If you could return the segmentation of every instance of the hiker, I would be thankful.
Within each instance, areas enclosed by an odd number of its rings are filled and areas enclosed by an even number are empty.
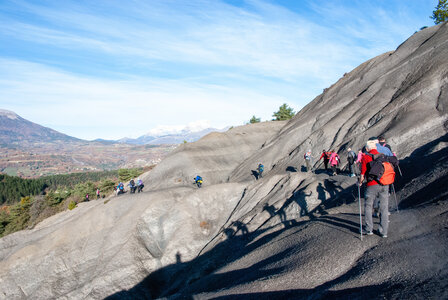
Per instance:
[[[356,153],[350,148],[348,148],[347,160],[348,162],[350,177],[355,177],[356,175],[355,176],[354,166],[353,166],[355,161],[357,157]]]
[[[328,163],[331,155],[331,151],[322,150],[322,153],[319,159],[319,162],[323,157],[324,167],[325,165],[325,170],[328,170]]]
[[[384,146],[380,144],[379,139],[376,137],[372,137],[368,139],[370,140],[368,141],[375,141],[376,145],[376,149],[378,152],[383,154],[387,156],[394,156],[390,148]]]
[[[88,202],[89,202],[89,194],[87,193],[85,197],[85,201]]]
[[[330,158],[329,162],[331,166],[332,172],[332,176],[338,175],[337,174],[337,166],[339,163],[340,159],[339,155],[335,152],[335,150],[330,151],[332,152]]]
[[[197,188],[201,188],[203,181],[202,177],[198,175],[194,178],[195,184],[199,187]]]
[[[128,185],[129,187],[130,185],[130,193],[135,193],[136,188],[137,188],[133,179],[131,179]]]
[[[380,145],[389,149],[392,153],[393,155],[394,153],[392,151],[391,146],[388,144],[387,144],[384,136],[379,136],[378,139]]]
[[[137,189],[138,193],[142,192],[143,188],[144,188],[144,185],[141,179],[139,177],[137,180]]]
[[[98,187],[96,190],[97,199],[101,198],[100,197],[100,191]]]
[[[120,194],[125,193],[124,188],[124,184],[121,182],[120,182],[117,187],[117,196]]]
[[[385,156],[380,154],[377,149],[376,140],[369,140],[366,144],[366,149],[367,153],[362,157],[361,174],[359,184],[361,186],[365,178],[367,182],[365,194],[365,226],[362,233],[368,235],[373,235],[373,218],[372,220],[374,200],[378,199],[380,208],[380,224],[378,229],[380,236],[386,238],[388,231],[388,222],[389,215],[388,211],[389,199],[389,185],[384,185],[380,184],[381,179],[372,178],[372,176],[375,171],[372,162],[376,160],[388,158]],[[385,170],[383,174],[387,174]]]
[[[308,150],[304,155],[304,160],[305,158],[307,172],[309,172],[311,169],[311,163],[312,155],[311,150]]]
[[[357,158],[355,162],[356,165],[357,163],[358,167],[359,172],[361,172],[361,165],[363,154],[364,156],[362,149],[359,149],[358,151]]]
[[[257,168],[258,174],[259,177],[262,178],[262,174],[264,170],[264,165],[260,163]]]

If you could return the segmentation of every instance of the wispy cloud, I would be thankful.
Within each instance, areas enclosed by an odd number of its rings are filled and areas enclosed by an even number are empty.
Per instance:
[[[254,114],[268,120],[276,108],[285,101],[298,110],[341,76],[364,61],[383,52],[392,50],[416,29],[424,25],[414,20],[423,17],[398,1],[302,1],[286,7],[273,1],[249,0],[233,6],[225,1],[102,1],[88,2],[68,1],[40,2],[17,0],[0,3],[0,88],[0,105],[36,121],[82,138],[133,136],[144,133],[154,126],[186,124],[194,120],[209,120],[214,127],[243,123]],[[432,0],[421,5],[433,7]]]

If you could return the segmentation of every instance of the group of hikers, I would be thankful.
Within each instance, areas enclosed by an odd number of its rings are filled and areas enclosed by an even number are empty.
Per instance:
[[[365,200],[365,221],[364,228],[361,228],[361,234],[369,235],[373,235],[373,216],[378,216],[380,219],[380,224],[378,230],[379,235],[383,237],[387,237],[389,217],[389,196],[390,188],[394,191],[393,184],[395,177],[395,169],[399,169],[397,156],[392,151],[391,146],[387,144],[384,136],[372,137],[366,142],[365,146],[356,153],[350,148],[347,149],[347,167],[350,178],[359,176],[358,187],[359,187],[366,181]],[[327,171],[331,168],[331,176],[338,175],[338,167],[342,164],[341,159],[336,151],[333,149],[328,151],[323,150],[319,160],[323,159],[325,170]],[[307,172],[312,171],[313,159],[312,151],[309,150],[304,153],[305,167]],[[258,174],[257,179],[262,177],[264,166],[260,163],[257,168]],[[358,188],[360,202],[360,189]]]
[[[397,156],[392,151],[391,146],[387,144],[384,136],[378,137],[370,137],[365,146],[356,153],[350,148],[347,149],[347,166],[350,177],[356,177],[359,173],[358,187],[363,185],[366,181],[365,200],[365,221],[364,228],[361,228],[361,234],[369,235],[373,235],[373,216],[377,216],[381,219],[378,229],[379,236],[387,237],[389,219],[389,199],[390,187],[395,194],[393,185],[395,177],[395,169],[399,169]],[[319,160],[323,159],[325,170],[328,170],[328,164],[331,164],[332,176],[337,175],[337,169],[341,161],[339,156],[334,150],[328,151],[323,150]],[[308,172],[310,169],[310,163],[311,151],[308,151],[304,156]],[[360,199],[360,189],[358,188],[359,197]]]
[[[141,179],[139,178],[138,178],[136,183],[134,180],[135,179],[131,179],[127,185],[131,194],[135,193],[136,190],[139,193],[143,191],[144,185]],[[125,187],[123,182],[119,182],[117,186],[114,187],[114,191],[116,196],[117,196],[126,192]]]
[[[98,188],[96,190],[96,194],[98,200],[101,196],[100,193],[100,189]],[[86,193],[85,200],[83,201],[88,202],[90,200],[89,195],[90,194]],[[104,194],[103,197],[104,199]]]
[[[373,220],[374,210],[378,210],[380,221],[378,232],[380,236],[387,237],[389,217],[389,190],[391,185],[392,189],[395,176],[395,168],[399,169],[397,156],[392,152],[390,145],[387,144],[385,138],[380,136],[371,138],[367,141],[365,146],[356,153],[350,148],[347,149],[347,166],[350,177],[355,177],[359,174],[358,186],[359,188],[366,180],[365,203],[365,223],[363,229],[361,219],[361,234],[369,235],[373,235]],[[337,175],[338,168],[341,164],[341,159],[336,151],[333,149],[329,151],[323,150],[319,160],[323,159],[325,170],[328,170],[330,165],[332,177]],[[309,149],[304,155],[307,172],[312,171],[312,153]],[[256,179],[263,177],[264,166],[260,162],[257,167],[257,171],[253,171],[256,175]],[[199,175],[193,178],[193,179],[198,188],[201,188],[204,179]],[[135,192],[135,186],[132,179],[130,183],[131,189],[131,193]],[[123,183],[118,184],[118,191],[123,191]],[[140,193],[139,185],[144,186],[139,179],[137,186]],[[358,188],[360,202],[360,189]]]

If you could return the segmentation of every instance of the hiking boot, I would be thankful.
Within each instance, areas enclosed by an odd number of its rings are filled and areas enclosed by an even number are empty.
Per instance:
[[[381,234],[379,235],[383,238],[387,238],[387,235],[385,234]]]
[[[371,231],[367,231],[364,229],[361,231],[362,235],[369,235],[367,236],[373,235],[373,232]]]

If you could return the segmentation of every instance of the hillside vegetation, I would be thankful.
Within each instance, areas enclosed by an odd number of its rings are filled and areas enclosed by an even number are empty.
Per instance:
[[[4,206],[0,206],[0,237],[25,228],[32,227],[44,219],[66,209],[73,209],[77,204],[86,200],[87,193],[91,199],[96,198],[96,189],[99,189],[103,198],[107,195],[111,194],[118,181],[125,182],[138,176],[146,169],[140,169],[123,169],[111,171],[79,173],[47,176],[36,179],[24,179],[19,177],[0,174],[0,204]]]

